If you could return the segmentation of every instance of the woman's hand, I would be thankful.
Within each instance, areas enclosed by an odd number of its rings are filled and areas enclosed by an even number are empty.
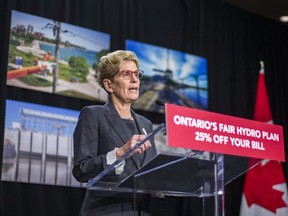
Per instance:
[[[142,141],[142,140],[147,136],[142,134],[140,135],[134,135],[128,140],[126,144],[125,144],[116,151],[116,157],[118,158],[122,156],[129,151],[138,143]],[[141,153],[147,149],[151,147],[151,144],[149,140],[146,140],[143,144],[136,149],[132,153],[130,156],[136,153]]]

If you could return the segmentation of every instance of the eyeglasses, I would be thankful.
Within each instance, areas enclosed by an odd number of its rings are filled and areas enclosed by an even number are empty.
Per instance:
[[[120,72],[123,77],[128,80],[130,80],[132,78],[132,74],[134,74],[134,76],[138,79],[144,78],[143,77],[144,71],[140,70],[130,71],[132,70],[124,70]]]

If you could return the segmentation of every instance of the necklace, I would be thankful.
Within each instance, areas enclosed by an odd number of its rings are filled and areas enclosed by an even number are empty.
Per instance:
[[[127,120],[133,120],[134,119],[132,115],[129,117],[120,116],[122,119]]]
[[[119,115],[122,119],[128,120],[132,120],[134,119],[132,114],[131,113],[130,106],[129,109],[130,110],[124,109],[115,105],[115,107]],[[125,114],[122,114],[123,113]]]

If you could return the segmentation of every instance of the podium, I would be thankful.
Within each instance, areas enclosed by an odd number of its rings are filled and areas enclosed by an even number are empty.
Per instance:
[[[161,198],[168,196],[179,197],[197,197],[203,200],[203,216],[206,216],[205,211],[206,208],[213,209],[214,215],[217,216],[224,215],[224,186],[247,171],[262,160],[255,160],[254,163],[248,163],[248,158],[201,151],[191,151],[187,154],[179,153],[161,153],[157,155],[135,172],[131,174],[123,179],[115,179],[111,174],[124,158],[128,157],[129,153],[120,158],[88,182],[87,186],[87,190],[97,190],[112,191],[117,193],[126,192],[134,194],[135,199],[137,199],[136,194],[149,194]],[[146,139],[136,145],[132,151],[140,146],[144,142],[165,130],[165,125],[161,125],[145,138]],[[211,201],[206,203],[207,198],[214,200],[211,205]],[[206,214],[211,216],[211,212]]]
[[[149,194],[160,198],[164,198],[168,196],[179,197],[194,197],[202,199],[202,216],[214,215],[219,216],[224,216],[224,187],[232,181],[256,165],[264,159],[279,160],[285,161],[284,150],[283,132],[281,126],[267,124],[249,120],[198,110],[165,104],[166,112],[166,123],[159,126],[143,140],[132,149],[105,169],[94,178],[89,181],[87,185],[87,190],[98,190],[133,193],[136,200],[138,194]],[[185,153],[161,153],[157,155],[135,172],[121,178],[117,178],[114,173],[115,168],[135,150],[147,140],[153,138],[159,133],[163,132],[167,133],[167,143],[172,147],[180,147],[192,150]]]

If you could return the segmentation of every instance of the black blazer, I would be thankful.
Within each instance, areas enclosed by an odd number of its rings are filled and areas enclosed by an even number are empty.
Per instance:
[[[109,100],[105,105],[96,105],[84,107],[80,113],[77,125],[74,132],[74,159],[73,176],[80,182],[85,182],[94,177],[107,167],[106,156],[108,152],[113,150],[114,148],[123,146],[131,137],[128,135],[126,127],[118,113],[113,103]],[[136,114],[132,109],[132,114],[140,135],[144,133],[145,129],[148,134],[153,131],[151,122],[143,116]],[[135,171],[140,167],[135,155],[132,155],[131,157],[125,160],[124,172],[118,177],[122,179]],[[145,153],[144,164],[148,162],[153,157],[156,155],[156,149],[154,140],[150,140],[152,147],[146,150]],[[114,174],[116,176],[115,171]]]

